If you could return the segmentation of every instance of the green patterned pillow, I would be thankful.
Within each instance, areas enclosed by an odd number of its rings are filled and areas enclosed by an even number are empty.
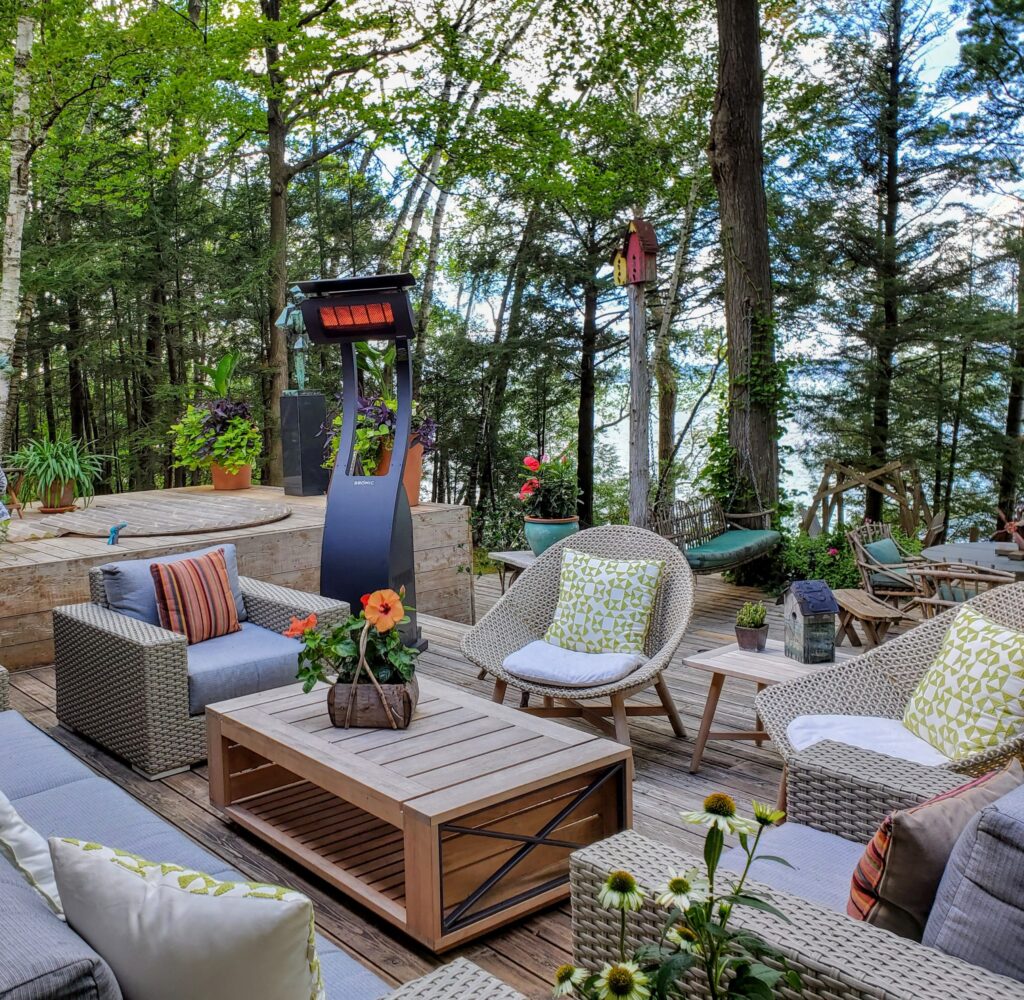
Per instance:
[[[563,552],[559,597],[553,620],[545,635],[548,642],[574,651],[592,653],[612,652],[627,653],[643,653],[651,616],[664,564],[660,561],[608,559],[566,548]]]
[[[56,881],[67,921],[108,963],[126,996],[156,1000],[324,1000],[325,996],[317,950],[312,903],[304,894],[278,886],[256,882],[224,881],[175,864],[152,862],[131,853],[72,838],[51,838],[49,843]]]
[[[951,759],[956,760],[998,745],[1024,731],[1024,634],[1001,626],[965,606],[955,616],[934,663],[921,680],[906,706],[903,722],[906,727]]]

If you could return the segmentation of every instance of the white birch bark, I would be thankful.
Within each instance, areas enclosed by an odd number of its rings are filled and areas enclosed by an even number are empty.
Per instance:
[[[34,37],[34,21],[23,17],[18,19],[13,80],[13,110],[12,121],[9,195],[4,229],[0,284],[0,449],[6,443],[11,379],[14,373],[11,366],[19,312],[22,247],[24,226],[29,200],[30,123],[29,115],[30,82],[28,65]]]

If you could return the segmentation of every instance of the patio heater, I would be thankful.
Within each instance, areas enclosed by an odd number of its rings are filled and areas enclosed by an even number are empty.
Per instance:
[[[337,460],[328,491],[321,561],[321,594],[348,602],[355,611],[359,609],[361,595],[382,588],[405,589],[406,603],[416,606],[411,513],[402,480],[412,421],[412,361],[410,342],[415,335],[408,291],[416,282],[410,273],[348,278],[324,278],[297,283],[305,297],[299,304],[306,332],[314,343],[337,345],[342,353],[342,428]],[[370,340],[394,340],[396,349],[395,364],[397,409],[394,448],[388,472],[378,476],[363,475],[354,450],[360,384],[355,343]],[[425,649],[414,611],[409,611],[410,622],[400,630],[404,643]]]

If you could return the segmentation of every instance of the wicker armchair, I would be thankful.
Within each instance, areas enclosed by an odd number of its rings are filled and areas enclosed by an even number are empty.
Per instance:
[[[493,701],[502,702],[508,687],[543,698],[543,707],[524,706],[524,710],[548,717],[583,717],[624,744],[629,744],[628,717],[642,715],[667,715],[677,737],[686,735],[663,675],[685,632],[693,612],[694,577],[685,558],[671,542],[645,529],[627,526],[601,526],[570,536],[548,549],[518,580],[464,637],[461,648],[469,660],[495,677]],[[502,665],[507,655],[543,637],[552,620],[558,598],[562,551],[567,548],[616,559],[660,559],[665,565],[646,643],[647,662],[620,681],[591,688],[560,688],[527,681],[505,671]],[[661,705],[626,705],[627,697],[654,685]],[[607,700],[608,705],[581,704],[596,699]]]
[[[790,1000],[988,1000],[1024,1000],[1024,985],[878,928],[782,892],[748,883],[756,891],[769,896],[788,920],[748,907],[737,907],[732,921],[756,934],[783,955],[789,965],[801,975],[802,987],[798,992],[785,987],[781,995]],[[619,958],[619,912],[602,908],[597,901],[597,891],[611,869],[630,870],[648,896],[643,909],[628,920],[627,951],[659,938],[666,915],[650,902],[670,868],[682,871],[701,865],[701,859],[628,830],[571,855],[573,949],[577,963],[592,969]],[[694,973],[683,983],[683,995],[694,1000],[706,1000],[707,993]]]
[[[901,719],[908,701],[922,676],[932,665],[957,609],[953,607],[854,659],[792,681],[767,688],[756,697],[757,710],[771,739],[789,766],[796,753],[787,736],[787,727],[797,716],[823,714],[856,715]],[[894,758],[846,746],[840,759],[833,751],[836,807],[847,792],[858,803],[865,787],[877,782],[918,782],[928,787],[936,772],[980,775],[1024,754],[1024,734],[984,751],[933,768],[900,760],[896,772],[887,764]],[[987,591],[967,602],[972,608],[1006,627],[1024,631],[1024,582]],[[796,772],[787,778],[787,790],[792,796],[799,782]],[[898,804],[883,795],[879,802],[888,802],[881,815]],[[841,744],[823,743],[818,746],[835,749]]]
[[[190,715],[187,644],[184,636],[114,612],[107,606],[101,572],[96,568],[89,573],[91,602],[53,609],[58,721],[131,763],[133,768],[152,780],[189,767],[207,757],[205,713]],[[292,616],[304,617],[315,611],[321,628],[333,627],[349,615],[347,603],[239,577],[248,621],[277,633],[287,629]]]
[[[403,985],[383,1000],[526,1000],[520,993],[465,959],[459,958],[437,968],[432,972],[416,980]]]
[[[8,671],[0,664],[0,711],[6,711],[9,707],[9,678]]]

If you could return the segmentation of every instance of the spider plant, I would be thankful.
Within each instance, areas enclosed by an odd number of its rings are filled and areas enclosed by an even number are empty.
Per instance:
[[[24,486],[29,496],[40,500],[44,508],[56,508],[62,506],[62,499],[66,491],[89,502],[94,494],[94,484],[101,474],[103,456],[89,454],[81,443],[63,435],[53,441],[42,439],[29,439],[8,460],[8,465],[24,470]]]

